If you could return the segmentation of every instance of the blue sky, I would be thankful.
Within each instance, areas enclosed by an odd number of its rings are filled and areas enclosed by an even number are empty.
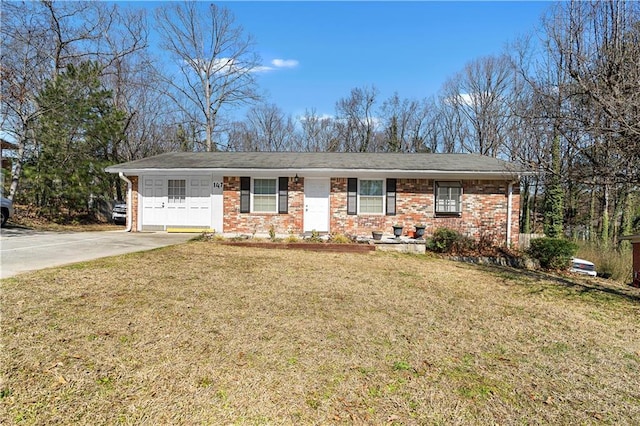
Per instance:
[[[374,86],[379,90],[378,103],[397,92],[401,98],[426,98],[437,94],[443,83],[472,60],[489,54],[499,54],[507,43],[539,26],[541,14],[553,4],[546,1],[470,1],[412,1],[406,2],[372,1],[324,1],[320,2],[300,1],[228,1],[215,3],[227,8],[234,14],[236,23],[253,36],[265,65],[276,69],[258,74],[259,87],[268,94],[268,101],[294,117],[314,108],[318,114],[334,115],[336,101],[348,97],[353,88]],[[158,6],[155,2],[145,6]],[[210,3],[203,1],[203,8]]]
[[[423,98],[435,95],[446,80],[464,67],[467,62],[482,56],[500,53],[507,42],[515,40],[518,36],[539,26],[541,14],[553,4],[549,2],[486,2],[482,1],[466,2],[373,2],[360,1],[356,2],[226,2],[216,3],[230,9],[235,14],[236,22],[256,38],[258,50],[267,66],[274,59],[295,61],[297,67],[283,68],[259,75],[260,86],[270,94],[270,101],[294,116],[304,113],[305,109],[315,108],[317,113],[334,115],[337,100],[348,97],[352,88],[374,85],[380,91],[379,100],[387,99],[397,91],[401,98]]]

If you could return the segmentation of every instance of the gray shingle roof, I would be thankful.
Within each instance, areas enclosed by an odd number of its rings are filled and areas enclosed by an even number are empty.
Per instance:
[[[235,170],[249,169],[254,170],[329,170],[333,171],[348,170],[355,170],[376,172],[395,171],[417,172],[468,173],[521,175],[525,171],[517,165],[495,158],[473,154],[383,153],[342,153],[256,152],[173,152],[107,167],[107,172],[139,172],[147,170]]]

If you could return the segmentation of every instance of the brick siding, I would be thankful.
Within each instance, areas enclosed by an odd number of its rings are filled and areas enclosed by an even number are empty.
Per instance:
[[[136,232],[138,231],[139,220],[138,215],[139,191],[139,180],[138,176],[130,176],[126,177],[131,181],[132,186],[131,188],[132,194],[131,201],[132,199],[131,214],[131,231]]]
[[[462,211],[459,217],[437,217],[434,211],[434,179],[398,179],[396,191],[396,215],[347,215],[347,178],[332,178],[330,182],[330,231],[334,233],[368,236],[372,230],[379,229],[386,233],[392,233],[392,225],[399,223],[405,226],[405,230],[412,230],[415,224],[421,223],[426,226],[425,235],[430,235],[438,228],[445,227],[453,229],[476,240],[485,239],[502,246],[506,239],[508,192],[508,181],[471,180],[463,181]],[[271,227],[279,234],[293,233],[298,234],[303,231],[304,209],[304,178],[295,183],[290,177],[288,195],[288,214],[266,213],[240,213],[240,177],[225,177],[223,192],[224,211],[223,216],[223,232],[228,233],[268,233]],[[520,197],[518,184],[513,186],[511,225],[511,245],[518,247]],[[132,231],[137,231],[139,227],[138,207],[139,197],[139,176],[128,176],[132,184]],[[634,271],[640,270],[640,249],[634,250]]]
[[[396,191],[396,215],[347,215],[347,178],[332,178],[330,184],[330,229],[333,234],[370,235],[372,230],[379,229],[386,233],[392,233],[392,224],[399,223],[405,225],[405,232],[420,222],[426,226],[425,235],[431,235],[436,228],[448,227],[476,240],[485,239],[501,246],[506,240],[508,193],[508,181],[474,180],[463,181],[462,211],[459,217],[440,217],[435,215],[434,206],[435,200],[433,179],[398,179]],[[267,233],[272,225],[276,233],[301,233],[303,229],[304,207],[304,179],[300,179],[298,184],[289,179],[289,214],[240,213],[240,179],[236,177],[224,177],[224,232],[233,233]],[[511,232],[511,245],[518,247],[520,197],[518,185],[514,185],[512,197]]]
[[[268,213],[240,213],[240,177],[224,177],[223,200],[224,205],[223,220],[223,233],[257,233],[261,234],[268,233],[272,225],[277,234],[293,233],[298,234],[302,232],[303,226],[304,203],[303,178],[298,183],[294,182],[293,178],[289,178],[288,193],[288,214]]]

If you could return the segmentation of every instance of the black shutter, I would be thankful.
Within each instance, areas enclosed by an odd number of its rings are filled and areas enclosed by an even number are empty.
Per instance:
[[[347,193],[347,215],[357,215],[357,178],[348,178]]]
[[[278,190],[278,214],[288,214],[288,177],[279,177]]]
[[[240,213],[250,213],[250,177],[240,177]]]
[[[386,180],[386,215],[396,215],[396,179],[391,178]]]

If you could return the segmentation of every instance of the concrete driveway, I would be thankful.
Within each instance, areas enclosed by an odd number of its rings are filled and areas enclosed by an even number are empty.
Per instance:
[[[5,278],[13,276],[19,273],[95,259],[114,255],[147,250],[182,243],[196,236],[195,234],[169,234],[164,232],[142,233],[129,233],[122,231],[92,232],[42,232],[9,227],[1,229],[0,236],[0,246],[1,262],[0,278]]]

